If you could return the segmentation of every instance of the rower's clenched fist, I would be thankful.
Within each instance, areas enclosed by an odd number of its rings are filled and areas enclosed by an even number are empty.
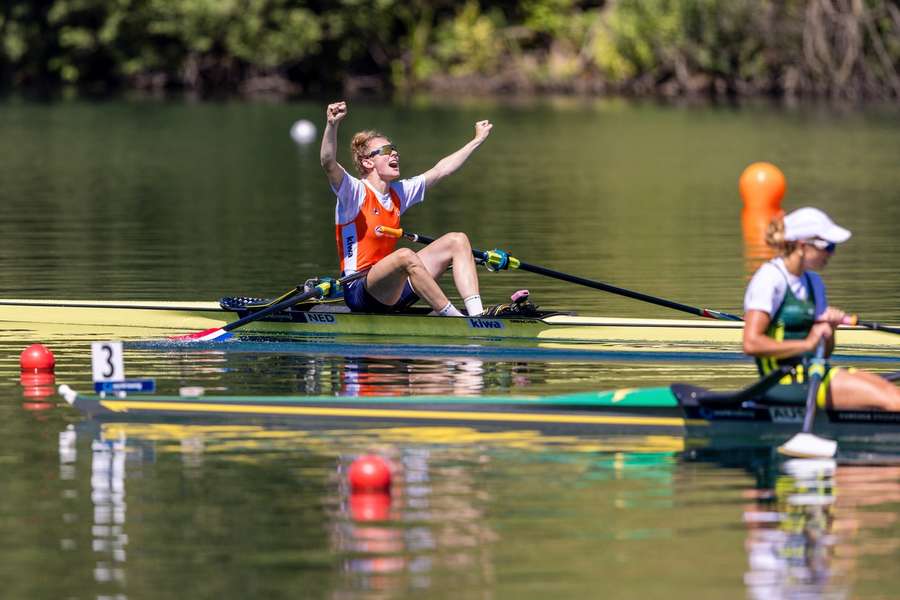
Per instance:
[[[347,114],[347,107],[346,102],[340,101],[328,105],[326,112],[326,117],[328,125],[335,125],[341,121]]]
[[[475,139],[481,141],[487,138],[493,126],[489,120],[482,120],[475,123]]]

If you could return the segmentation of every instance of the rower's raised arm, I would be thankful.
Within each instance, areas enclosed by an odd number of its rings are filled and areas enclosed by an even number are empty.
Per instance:
[[[320,152],[320,161],[333,189],[337,189],[340,185],[345,174],[345,170],[337,161],[337,136],[338,124],[347,114],[346,102],[340,101],[328,105],[326,112],[326,122]]]
[[[423,174],[425,178],[426,187],[431,187],[444,178],[458,170],[475,150],[480,146],[489,135],[493,125],[487,120],[483,120],[475,123],[475,135],[473,139],[457,151],[443,158],[430,169]]]

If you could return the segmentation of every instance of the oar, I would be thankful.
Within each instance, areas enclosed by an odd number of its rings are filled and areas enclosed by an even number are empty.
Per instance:
[[[742,321],[741,317],[731,314],[704,308],[698,308],[662,298],[623,288],[599,281],[592,280],[527,263],[500,250],[485,251],[472,249],[473,256],[495,270],[510,269],[519,269],[556,279],[600,290],[703,317],[722,320],[735,321]],[[435,241],[433,238],[418,234],[406,232],[400,229],[381,227],[378,229],[384,234],[398,237],[402,236],[409,240],[427,245]]]
[[[847,315],[842,322],[843,324],[855,326],[856,325],[862,326],[870,329],[887,332],[895,334],[900,334],[900,328],[888,326],[880,323],[860,320],[857,315]]]
[[[801,432],[795,435],[778,449],[780,453],[790,456],[804,458],[829,458],[834,456],[838,445],[835,441],[819,437],[813,434],[812,431],[817,403],[818,392],[825,373],[825,340],[821,339],[817,347],[815,357],[810,361],[807,371],[809,385],[806,401],[805,415]]]
[[[172,340],[185,341],[210,341],[227,339],[230,335],[230,331],[265,317],[271,314],[288,308],[309,299],[317,299],[329,296],[339,286],[343,286],[365,275],[369,271],[365,270],[353,273],[337,280],[325,280],[308,289],[299,290],[294,294],[289,295],[284,299],[235,321],[218,328],[214,328],[194,333],[168,338]]]

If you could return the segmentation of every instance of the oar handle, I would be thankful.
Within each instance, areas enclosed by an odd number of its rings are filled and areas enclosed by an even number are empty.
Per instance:
[[[721,320],[736,321],[743,321],[739,316],[719,311],[691,306],[605,283],[576,276],[524,262],[517,258],[505,254],[501,255],[498,251],[486,251],[473,249],[472,253],[475,258],[490,265],[500,261],[505,264],[501,268],[516,268],[560,280],[600,290],[703,317]],[[382,230],[417,243],[429,244],[436,240],[430,237],[397,229],[382,227]]]
[[[412,241],[418,241],[409,236],[415,236],[415,234],[405,234],[403,228],[393,228],[382,225],[375,226],[375,232],[377,236],[383,236],[397,238],[406,237]]]

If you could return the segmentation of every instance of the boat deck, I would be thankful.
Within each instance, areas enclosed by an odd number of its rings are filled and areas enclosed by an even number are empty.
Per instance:
[[[460,340],[528,340],[543,344],[603,344],[617,349],[660,352],[719,351],[740,352],[742,323],[702,319],[648,319],[548,313],[542,316],[460,317],[433,317],[420,312],[412,314],[363,314],[346,312],[342,307],[327,304],[306,310],[295,309],[243,326],[238,332],[253,335],[369,336],[453,338]],[[160,337],[220,327],[238,318],[238,314],[221,308],[216,302],[51,300],[0,299],[0,322],[20,324],[28,328],[62,332],[76,328],[99,328],[106,336],[118,333],[122,338]],[[842,352],[900,358],[900,336],[859,327],[842,327],[839,333],[839,345]]]

